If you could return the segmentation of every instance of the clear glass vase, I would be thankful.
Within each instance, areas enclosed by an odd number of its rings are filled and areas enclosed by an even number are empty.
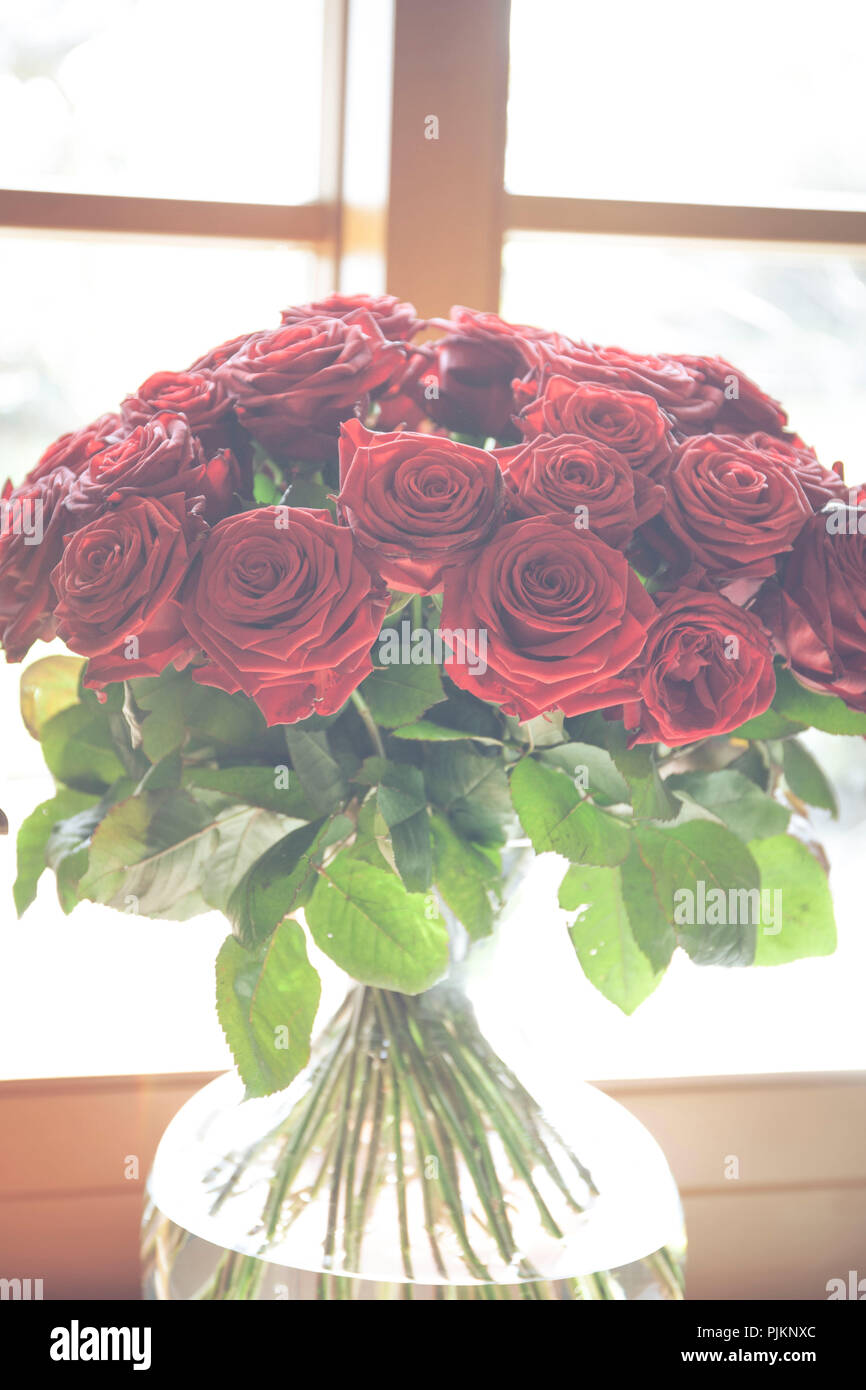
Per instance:
[[[678,1194],[664,1158],[653,1139],[627,1111],[590,1086],[571,1082],[559,1103],[539,1105],[482,1033],[458,969],[454,977],[416,998],[358,985],[316,1041],[309,1066],[284,1093],[245,1102],[240,1081],[231,1073],[209,1084],[182,1108],[163,1136],[150,1176],[143,1232],[144,1296],[150,1299],[680,1299],[685,1239]]]

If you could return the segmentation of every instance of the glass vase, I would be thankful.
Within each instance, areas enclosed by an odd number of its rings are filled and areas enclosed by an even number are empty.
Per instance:
[[[232,1072],[212,1082],[183,1106],[160,1143],[149,1181],[143,1233],[144,1296],[149,1299],[446,1299],[681,1299],[684,1237],[679,1197],[663,1155],[647,1131],[623,1108],[590,1086],[570,1081],[559,1100],[539,1105],[481,1031],[459,967],[449,980],[416,997],[356,985],[315,1042],[308,1068],[284,1091],[264,1099],[244,1100],[242,1084]]]

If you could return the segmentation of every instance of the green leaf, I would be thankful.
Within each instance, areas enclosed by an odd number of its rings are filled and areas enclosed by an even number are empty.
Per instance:
[[[762,791],[755,783],[738,771],[728,768],[712,772],[693,772],[673,776],[667,780],[671,787],[686,792],[701,805],[712,812],[744,841],[782,834],[787,827],[791,811]]]
[[[263,472],[256,472],[253,479],[253,496],[256,503],[263,507],[279,503],[284,490],[271,476]]]
[[[267,731],[264,719],[252,700],[242,694],[230,695],[215,688],[194,682],[188,670],[179,672],[170,667],[157,678],[138,678],[129,682],[135,702],[144,715],[141,725],[143,751],[152,763],[183,747],[188,741],[225,748],[236,747],[244,750],[247,758],[254,746],[266,738]]]
[[[771,707],[762,714],[746,722],[728,734],[729,739],[768,740],[788,738],[802,731],[805,726],[786,717]]]
[[[182,782],[185,787],[207,789],[221,794],[233,803],[259,807],[287,817],[303,820],[312,819],[314,814],[301,786],[300,779],[287,765],[265,766],[255,765],[220,768],[189,766],[183,770]]]
[[[385,616],[386,620],[403,610],[415,595],[413,594],[395,590],[391,590],[391,600]]]
[[[20,680],[20,708],[23,720],[28,730],[34,738],[39,739],[44,725],[55,715],[65,708],[78,703],[78,692],[79,680],[85,661],[83,657],[68,655],[52,655],[32,662],[22,672]]]
[[[782,756],[785,779],[791,791],[807,804],[828,810],[835,818],[838,814],[838,806],[834,790],[820,766],[800,741],[792,738],[784,743]]]
[[[255,946],[264,941],[281,921],[306,903],[317,879],[312,856],[321,843],[326,822],[319,820],[301,826],[280,839],[255,861],[236,885],[228,900],[226,911],[234,933],[245,946]]]
[[[635,832],[640,856],[651,880],[654,905],[672,929],[678,942],[696,963],[731,966],[750,964],[754,956],[756,928],[761,906],[754,896],[760,885],[760,874],[755,859],[740,839],[726,827],[706,820],[693,820],[676,827],[660,830],[642,826]],[[628,912],[641,946],[646,950],[631,905]]]
[[[492,846],[504,844],[514,819],[514,814],[502,757],[483,754],[475,750],[447,744],[429,750],[425,778],[428,794],[434,805],[448,812],[453,827],[465,839]]]
[[[543,765],[532,757],[526,757],[514,768],[511,778],[512,803],[537,853],[556,851],[575,862],[610,866],[622,862],[629,850],[630,838],[628,827],[580,796],[567,776]]]
[[[754,964],[761,966],[784,964],[802,958],[832,954],[836,947],[836,934],[832,898],[824,870],[802,842],[787,834],[757,842],[750,847],[760,870],[762,893],[766,898],[762,928],[758,930]]]
[[[390,729],[416,722],[425,711],[445,698],[438,666],[431,664],[411,664],[395,663],[376,670],[361,683],[361,693],[376,723]]]
[[[40,877],[47,866],[46,848],[54,827],[61,822],[92,806],[94,802],[91,794],[61,787],[54,797],[40,804],[21,824],[17,838],[17,877],[13,887],[13,897],[19,918],[35,898]]]
[[[416,995],[431,986],[445,974],[448,964],[448,932],[431,895],[408,894],[397,877],[363,861],[340,855],[321,873],[305,912],[317,946],[355,979],[365,984]]]
[[[569,742],[543,751],[540,755],[540,760],[543,764],[559,768],[573,780],[573,784],[593,800],[608,804],[628,803],[631,799],[630,788],[607,750],[591,743]]]
[[[77,703],[62,710],[47,721],[41,731],[42,752],[49,769],[57,781],[77,790],[99,794],[124,774],[125,770],[115,749],[106,716]]]
[[[818,694],[799,684],[787,669],[777,668],[777,686],[773,703],[774,709],[787,718],[835,734],[866,734],[866,714],[851,709],[838,697]]]
[[[329,815],[344,803],[349,794],[344,773],[330,751],[327,733],[323,731],[313,732],[288,726],[285,730],[286,742],[293,766],[305,794],[317,815]]]
[[[248,1098],[265,1096],[286,1087],[310,1059],[310,1039],[321,991],[319,976],[308,960],[304,933],[297,923],[285,920],[276,929],[270,939],[254,951],[245,950],[232,935],[222,945],[216,961],[217,1007],[220,1022],[246,1088]]]
[[[181,921],[221,903],[255,858],[285,829],[285,823],[258,808],[225,806],[218,797],[216,810],[206,799],[211,793],[203,793],[201,800],[188,791],[164,790],[133,796],[111,808],[94,832],[90,848],[89,866],[79,886],[80,895],[114,907],[158,918]]]
[[[621,894],[635,941],[646,957],[655,973],[664,973],[677,946],[677,939],[671,924],[671,912],[662,906],[656,896],[654,879],[635,842],[631,845],[628,856],[619,867]]]
[[[622,892],[620,868],[603,868],[571,864],[560,887],[559,903],[566,911],[579,913],[568,929],[580,964],[586,976],[602,994],[628,1015],[656,988],[662,975],[654,972],[633,934]]]
[[[103,799],[57,823],[52,830],[45,847],[45,861],[55,874],[58,899],[64,913],[69,914],[81,899],[80,881],[87,869],[89,857],[89,848],[94,831],[108,811],[108,803]]]
[[[396,868],[407,890],[411,892],[424,892],[430,885],[432,874],[432,858],[429,817],[424,779],[420,769],[409,764],[385,763],[377,795],[378,808],[389,830]]]
[[[494,912],[490,892],[499,883],[499,869],[497,863],[486,853],[457,835],[446,818],[435,814],[431,819],[433,839],[434,873],[436,884],[443,900],[463,925],[472,940],[490,935],[493,929]]]
[[[621,723],[605,721],[606,746],[620,772],[628,783],[634,815],[637,820],[669,820],[676,816],[678,809],[677,799],[673,797],[666,783],[662,781],[656,764],[655,749],[648,745],[639,745],[628,749],[624,727]]]

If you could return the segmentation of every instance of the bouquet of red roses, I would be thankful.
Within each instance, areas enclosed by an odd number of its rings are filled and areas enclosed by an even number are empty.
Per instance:
[[[808,725],[840,734],[866,733],[866,514],[841,477],[788,428],[783,409],[722,358],[633,355],[455,307],[450,320],[425,323],[395,297],[335,296],[284,312],[282,325],[225,342],[181,372],[157,372],[112,413],[54,443],[19,487],[5,486],[0,544],[0,636],[9,659],[20,662],[35,639],[61,638],[76,657],[44,657],[23,672],[23,710],[58,786],[20,828],[17,908],[26,909],[44,866],[54,869],[64,910],[83,898],[173,920],[219,907],[233,926],[218,963],[218,1008],[244,1079],[255,1095],[283,1086],[305,1061],[319,986],[294,914],[301,908],[317,945],[357,981],[413,995],[446,973],[450,916],[473,938],[489,934],[503,890],[502,849],[518,835],[571,861],[560,891],[581,965],[596,985],[628,1011],[653,989],[678,945],[700,964],[776,963],[833,950],[834,928],[823,866],[788,824],[810,804],[832,809],[833,791],[798,736]],[[288,1006],[295,1021],[290,1049],[264,1051],[259,1040]]]

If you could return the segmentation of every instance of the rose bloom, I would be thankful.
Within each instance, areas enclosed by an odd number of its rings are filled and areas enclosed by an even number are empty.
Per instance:
[[[596,440],[577,435],[548,436],[542,435],[525,444],[497,452],[505,477],[510,514],[520,516],[562,512],[568,513],[579,530],[578,510],[585,508],[588,527],[613,547],[624,547],[629,543],[637,527],[659,512],[664,500],[664,490],[652,482],[649,476],[634,469],[623,455]]]
[[[500,704],[505,712],[524,720],[557,708],[568,716],[618,703],[632,686],[621,686],[616,677],[641,653],[655,608],[624,556],[587,530],[578,532],[566,515],[547,515],[507,523],[487,545],[475,563],[446,571],[441,629],[453,655],[446,662],[447,673],[455,684],[485,700]]]
[[[756,607],[772,632],[776,650],[783,655],[799,681],[813,690],[842,697],[851,707],[866,712],[866,510],[838,505],[810,518],[799,534],[782,570],[780,581],[764,587]]]
[[[317,317],[330,317],[349,319],[360,312],[367,315],[375,321],[384,337],[390,341],[408,341],[424,326],[412,304],[399,301],[396,296],[386,294],[377,296],[366,294],[348,295],[333,293],[320,300],[290,308],[282,312],[281,319],[283,324],[291,324]]]
[[[230,448],[237,453],[242,434],[234,419],[231,399],[224,385],[208,371],[193,372],[158,372],[147,379],[134,394],[125,398],[121,405],[121,414],[128,432],[145,423],[164,411],[183,415],[208,456],[221,449]]]
[[[101,452],[124,433],[121,417],[115,413],[108,413],[81,429],[63,434],[45,451],[33,469],[26,475],[25,483],[36,482],[61,467],[68,469],[75,475],[80,474],[93,456]]]
[[[8,661],[21,661],[36,639],[51,640],[55,633],[54,605],[56,601],[49,576],[61,553],[64,533],[71,528],[65,501],[76,478],[69,468],[58,466],[46,474],[15,489],[7,481],[0,499],[0,638]]]
[[[72,650],[90,658],[84,683],[92,688],[133,677],[158,675],[170,662],[188,658],[195,649],[184,627],[175,597],[206,525],[181,492],[159,498],[126,496],[120,503],[66,538],[63,554],[51,577],[57,597],[56,616],[58,633]]]
[[[502,471],[491,453],[442,437],[409,433],[379,434],[368,431],[356,420],[343,425],[340,443],[341,489],[337,500],[340,516],[351,529],[364,558],[389,586],[408,592],[429,593],[441,587],[444,567],[468,561],[475,555],[502,519],[504,504]]]
[[[777,556],[787,550],[812,511],[795,472],[780,461],[776,454],[753,447],[735,436],[707,435],[693,438],[681,446],[665,480],[667,498],[662,517],[685,552],[699,562],[711,576],[763,577],[774,574]]]
[[[435,421],[450,430],[486,437],[514,437],[516,433],[513,421],[517,406],[513,383],[538,362],[538,345],[542,342],[561,345],[563,341],[556,335],[528,326],[510,324],[493,313],[485,313],[454,305],[449,321],[435,320],[436,326],[447,328],[446,336],[434,344],[435,364],[432,374],[438,382],[438,395],[426,402],[427,411]]]
[[[729,732],[767,709],[776,690],[770,641],[756,616],[716,593],[682,587],[662,598],[635,675],[636,700],[624,702],[622,713],[632,744],[659,741],[673,747]]]
[[[242,691],[254,700],[270,725],[294,722],[315,713],[325,715],[336,712],[373,667],[369,654],[389,603],[389,593],[369,571],[356,552],[350,530],[335,525],[327,512],[278,506],[255,509],[224,520],[211,529],[180,593],[185,626],[209,660],[193,670],[194,680],[233,693]]]
[[[187,370],[191,374],[206,372],[212,372],[223,365],[232,357],[238,354],[255,335],[251,333],[240,335],[213,348],[194,361]]]
[[[553,375],[562,375],[576,382],[591,381],[620,390],[632,391],[652,397],[678,425],[684,422],[695,429],[708,428],[723,399],[721,392],[716,393],[717,399],[699,390],[697,378],[678,359],[665,355],[643,355],[631,353],[619,347],[567,341],[555,352],[544,344],[540,345],[541,370],[536,375],[534,396],[540,380]],[[529,389],[523,384],[520,391]]]
[[[283,461],[327,459],[335,453],[340,423],[365,407],[373,391],[385,387],[403,371],[407,350],[403,344],[388,343],[372,316],[360,312],[349,321],[339,318],[312,318],[251,336],[240,350],[215,370],[233,396],[239,421],[275,457]]]
[[[849,490],[844,481],[844,470],[841,462],[835,464],[832,471],[820,463],[814,450],[806,445],[795,435],[781,438],[762,432],[757,432],[746,437],[745,443],[749,446],[772,455],[794,473],[812,509],[819,512],[830,500],[849,501]]]
[[[632,467],[654,475],[660,472],[673,455],[675,444],[670,421],[652,397],[641,393],[616,389],[593,382],[575,382],[566,377],[554,375],[546,380],[540,394],[520,411],[519,423],[524,436],[579,434],[609,446],[625,457]]]
[[[84,525],[107,507],[129,495],[159,497],[182,490],[188,498],[205,498],[204,514],[208,520],[216,520],[234,507],[234,492],[241,485],[240,468],[230,451],[224,450],[207,460],[185,417],[177,414],[160,412],[120,441],[92,458],[71,489],[67,504],[73,526]]]
[[[688,419],[677,421],[685,433],[701,432],[711,429],[719,433],[735,434],[762,431],[775,435],[781,434],[787,422],[787,414],[778,402],[767,394],[742,372],[724,359],[683,355],[678,355],[670,359],[685,367],[694,377],[698,385],[698,394],[712,401],[716,407],[710,423],[701,420],[694,428]]]

